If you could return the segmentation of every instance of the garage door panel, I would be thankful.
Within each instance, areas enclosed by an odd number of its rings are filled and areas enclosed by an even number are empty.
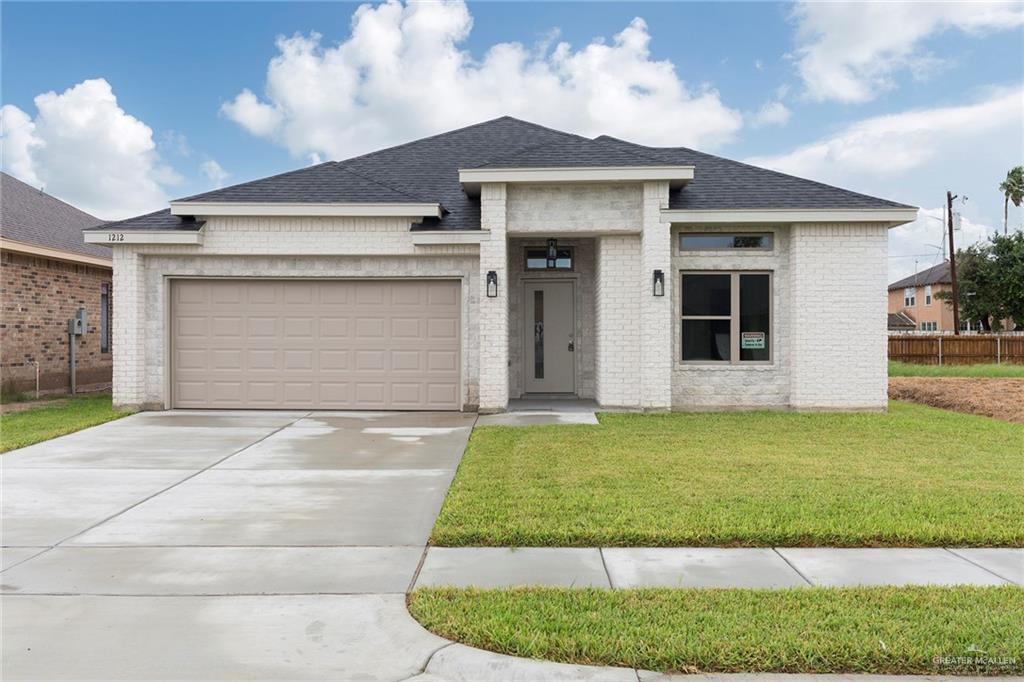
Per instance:
[[[355,409],[458,409],[460,404],[460,288],[456,281],[232,280],[180,280],[172,282],[172,394],[175,407]]]

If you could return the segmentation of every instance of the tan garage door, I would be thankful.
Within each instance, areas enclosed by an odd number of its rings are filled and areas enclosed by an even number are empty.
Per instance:
[[[250,408],[452,410],[460,408],[460,295],[458,282],[435,280],[173,280],[171,287],[172,403],[178,408]]]

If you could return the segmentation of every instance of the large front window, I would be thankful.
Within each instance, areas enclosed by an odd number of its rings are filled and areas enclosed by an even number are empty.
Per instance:
[[[771,358],[771,274],[764,272],[719,272],[683,273],[681,277],[681,361],[686,362],[715,362],[730,363],[769,362]]]

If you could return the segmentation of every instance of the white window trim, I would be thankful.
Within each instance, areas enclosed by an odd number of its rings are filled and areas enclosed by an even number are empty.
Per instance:
[[[678,352],[674,353],[676,365],[683,368],[701,367],[729,369],[766,367],[775,365],[776,347],[774,297],[774,271],[768,270],[682,270],[678,272],[680,297],[676,311],[676,317],[679,323],[676,335],[679,345]],[[769,323],[768,327],[769,343],[769,356],[768,360],[748,361],[740,361],[740,319],[739,308],[740,294],[739,279],[740,275],[767,275],[769,287]],[[730,316],[682,316],[682,276],[687,275],[730,275]],[[688,319],[730,319],[730,360],[682,360],[682,322]]]
[[[905,287],[903,291],[904,301],[904,307],[909,308],[916,307],[916,287]]]
[[[924,288],[925,306],[931,306],[933,300],[932,289],[931,285],[926,285]]]

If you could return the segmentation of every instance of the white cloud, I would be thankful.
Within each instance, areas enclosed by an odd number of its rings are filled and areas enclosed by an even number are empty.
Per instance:
[[[750,158],[750,163],[802,176],[836,182],[856,177],[892,178],[926,167],[932,174],[940,168],[931,165],[943,160],[952,161],[965,147],[975,155],[986,146],[976,144],[981,140],[1002,141],[1001,146],[1020,150],[1023,141],[1020,123],[1024,118],[1024,87],[991,91],[986,99],[973,103],[954,106],[914,110],[864,119],[840,130],[835,134],[781,155]]]
[[[152,130],[140,120],[128,114],[120,107],[109,83],[103,79],[85,80],[60,94],[52,91],[38,95],[34,100],[38,112],[34,120],[12,104],[4,107],[4,167],[22,179],[44,187],[47,192],[102,218],[126,217],[166,206],[167,198],[163,186],[180,182],[180,176],[170,167],[163,165],[156,151]]]
[[[912,223],[894,228],[889,231],[889,281],[892,282],[942,262],[943,255],[948,253],[948,234],[944,219],[944,209],[940,208],[924,208],[919,211],[918,219]],[[954,243],[957,250],[984,240],[996,231],[993,226],[975,222],[965,216],[961,216],[960,229],[954,232]],[[958,205],[954,210],[961,210]]]
[[[231,174],[221,167],[219,163],[212,159],[208,159],[200,165],[200,170],[214,188],[218,188],[222,187]]]
[[[970,198],[965,204],[958,202],[958,211],[963,211],[963,244],[972,243],[1001,224],[1003,200],[997,188],[1009,168],[1020,163],[1019,154],[1024,145],[1024,85],[1009,89],[991,90],[980,100],[955,106],[920,109],[869,118],[845,126],[831,135],[776,156],[762,156],[745,159],[749,163],[919,206],[941,206],[947,190]],[[892,256],[935,252],[922,244],[939,244],[942,223],[925,217],[942,215],[940,209],[923,209],[917,222],[890,231]],[[913,271],[913,258],[890,258],[893,277]],[[1022,214],[1024,210],[1011,207],[1011,226],[1020,222],[1013,213]],[[929,261],[921,259],[922,268]]]
[[[751,125],[755,128],[776,125],[781,126],[787,124],[791,116],[791,110],[781,102],[777,101],[772,101],[764,104],[761,109],[750,117]]]
[[[921,48],[924,41],[947,30],[956,29],[972,35],[1017,28],[1024,24],[1024,4],[1018,2],[817,2],[803,1],[794,8],[793,16],[797,24],[796,53],[797,68],[810,98],[819,101],[864,102],[895,86],[895,75],[904,69],[917,78],[923,78],[943,66],[944,62]]]
[[[754,66],[757,71],[762,71],[764,67],[762,60],[758,59],[757,58],[754,62]]]
[[[25,182],[38,187],[42,184],[35,172],[31,159],[31,151],[43,143],[35,135],[35,125],[27,114],[13,105],[3,105],[0,110],[0,166]]]
[[[363,5],[353,14],[350,38],[334,46],[322,46],[319,33],[278,38],[279,53],[268,66],[264,100],[245,89],[222,107],[222,112],[254,135],[277,141],[297,157],[319,154],[336,159],[507,114],[587,135],[612,134],[651,144],[686,144],[710,148],[730,140],[742,125],[742,114],[724,105],[715,89],[686,87],[671,62],[652,60],[649,50],[650,35],[643,20],[636,18],[609,42],[597,39],[577,50],[564,41],[550,46],[554,33],[532,49],[515,42],[492,45],[479,61],[460,48],[472,29],[472,17],[463,1],[403,5],[394,0],[378,6]]]

